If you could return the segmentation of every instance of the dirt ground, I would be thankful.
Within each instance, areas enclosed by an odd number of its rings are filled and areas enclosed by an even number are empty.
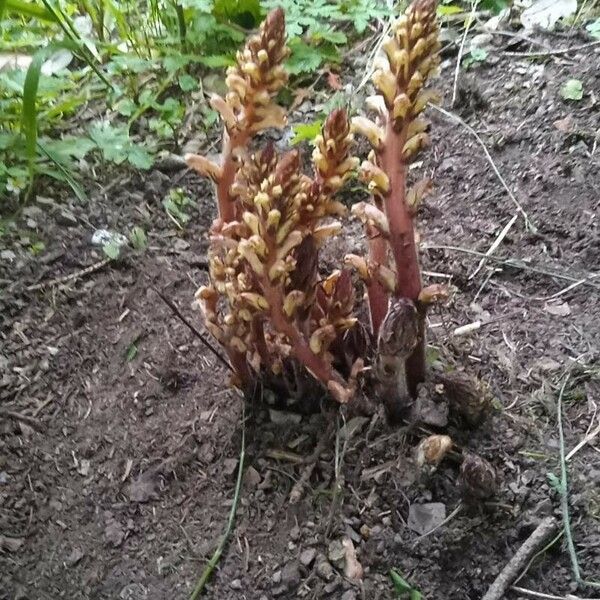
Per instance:
[[[337,446],[329,444],[317,464],[301,502],[292,506],[288,495],[305,468],[292,459],[309,456],[326,428],[322,416],[271,415],[267,410],[247,411],[245,476],[233,534],[205,595],[214,599],[329,598],[346,600],[395,598],[388,573],[394,567],[429,599],[480,599],[503,566],[545,515],[560,515],[559,496],[548,475],[558,475],[557,392],[566,369],[571,374],[563,397],[566,452],[598,427],[600,400],[600,235],[598,218],[600,205],[600,47],[535,60],[511,56],[504,51],[529,51],[532,47],[502,38],[486,63],[462,76],[456,112],[479,134],[533,227],[506,194],[476,139],[463,128],[431,110],[433,145],[419,170],[432,176],[437,189],[421,212],[422,263],[429,283],[449,281],[456,289],[449,305],[430,314],[430,361],[462,367],[488,381],[498,399],[494,416],[475,432],[450,429],[455,442],[489,459],[501,475],[501,493],[485,506],[460,508],[456,465],[448,460],[428,482],[411,482],[406,466],[412,439],[377,416]],[[186,599],[224,529],[232,502],[242,436],[240,399],[226,387],[227,373],[156,296],[153,287],[160,288],[199,327],[199,316],[190,309],[194,291],[205,278],[207,230],[214,213],[210,188],[189,173],[109,173],[89,185],[90,203],[83,205],[49,188],[23,213],[18,229],[2,239],[0,365],[0,599]],[[600,436],[569,459],[569,497],[575,546],[583,576],[592,580],[600,575]],[[563,538],[533,561],[517,585],[541,593],[600,598],[600,590],[576,588]],[[135,224],[148,229],[149,249],[66,282],[28,291],[28,287],[80,271],[104,258],[89,241],[96,227],[126,232]],[[161,201],[172,187],[182,187],[199,202],[190,224],[180,231],[166,216]],[[423,539],[408,518],[411,506],[434,503],[452,519]],[[338,544],[350,537],[365,572],[362,587],[346,581]],[[584,82],[585,96],[580,102],[562,100],[558,89],[572,76]],[[477,271],[480,257],[464,250],[486,252],[513,215],[518,216],[494,255]],[[449,107],[454,60],[447,62],[440,80]],[[551,36],[542,41],[553,48],[581,45],[582,39]],[[453,329],[479,320],[484,324],[468,335],[453,336]],[[352,225],[348,248],[362,247],[360,228]],[[35,239],[44,240],[45,252],[34,258],[27,249]],[[511,590],[509,600],[530,597]],[[291,120],[312,118],[301,110]],[[359,63],[347,71],[363,74]]]

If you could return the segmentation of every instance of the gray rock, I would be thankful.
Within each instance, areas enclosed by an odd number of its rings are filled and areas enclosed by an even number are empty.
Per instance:
[[[330,581],[334,576],[334,570],[331,564],[324,558],[318,561],[316,566],[315,571],[318,576],[325,581]]]
[[[288,589],[296,586],[300,584],[301,577],[298,565],[295,561],[291,561],[286,564],[283,569],[281,574],[281,578],[282,584],[286,585]]]
[[[411,530],[421,535],[425,534],[441,524],[446,517],[446,506],[442,503],[428,503],[426,504],[412,504],[409,509],[408,526]]]
[[[299,560],[301,565],[308,567],[312,564],[316,556],[316,550],[313,548],[308,548],[303,550],[300,554]]]
[[[238,590],[242,589],[242,583],[240,579],[234,579],[229,584],[231,589]]]
[[[357,600],[357,598],[356,594],[354,590],[348,590],[341,596],[341,600]]]

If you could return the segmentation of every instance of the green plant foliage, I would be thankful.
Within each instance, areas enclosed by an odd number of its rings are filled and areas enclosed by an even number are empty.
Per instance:
[[[96,145],[101,152],[105,160],[119,164],[127,161],[133,166],[142,169],[149,169],[153,163],[152,157],[147,150],[137,145],[130,138],[126,126],[113,126],[106,122],[96,123],[90,128],[89,135],[91,139]]]
[[[215,124],[218,115],[203,100],[205,94],[218,90],[223,81],[223,70],[234,63],[235,52],[270,9],[281,5],[285,10],[291,54],[288,65],[292,76],[314,77],[321,67],[340,62],[344,46],[368,30],[370,22],[391,17],[385,0],[151,0],[145,4],[119,0],[60,0],[0,0],[0,38],[3,52],[19,58],[14,67],[0,71],[0,194],[17,199],[36,189],[37,178],[48,177],[67,185],[80,200],[86,200],[79,173],[83,165],[100,161],[149,169],[156,148],[177,144],[180,128],[187,114],[193,114],[207,130]],[[170,216],[184,224],[185,220],[175,208]],[[298,142],[309,135],[309,130],[296,132]]]
[[[191,217],[187,210],[194,206],[194,202],[189,198],[181,188],[177,188],[171,190],[166,198],[163,199],[163,206],[171,219],[181,230],[190,221]]]
[[[291,141],[291,145],[296,145],[304,141],[308,141],[312,142],[321,130],[323,122],[321,119],[308,124],[298,124],[293,127],[294,136]]]
[[[396,570],[392,569],[390,571],[390,577],[394,586],[394,590],[398,598],[409,600],[422,600],[422,594],[411,586]]]
[[[600,39],[600,17],[586,25],[586,29],[591,36],[597,39]]]
[[[561,86],[560,93],[563,98],[567,100],[580,101],[583,97],[583,85],[581,81],[576,79],[569,79]]]
[[[129,240],[131,245],[134,249],[139,251],[144,250],[147,246],[147,236],[145,230],[138,226],[132,228],[129,234]]]

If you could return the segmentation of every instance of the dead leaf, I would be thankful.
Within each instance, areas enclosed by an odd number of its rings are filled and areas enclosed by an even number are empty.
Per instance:
[[[553,122],[554,127],[558,130],[564,133],[568,133],[572,130],[573,124],[573,119],[571,115],[569,115],[563,119],[560,119]]]
[[[294,93],[294,97],[289,109],[290,112],[297,108],[299,106],[306,100],[312,97],[313,93],[313,90],[309,88],[298,88]]]
[[[0,536],[0,550],[5,550],[9,552],[15,552],[19,550],[24,543],[24,538],[13,538],[1,535]]]
[[[569,304],[566,302],[562,303],[546,303],[544,306],[544,310],[550,314],[556,316],[567,316],[571,314],[571,310]]]
[[[337,91],[342,90],[343,88],[339,75],[328,70],[327,77],[327,81],[330,88]]]
[[[342,543],[345,551],[345,562],[344,573],[345,577],[351,581],[357,582],[363,579],[363,568],[356,556],[356,551],[350,538],[345,538]]]
[[[250,466],[246,470],[244,474],[243,481],[244,487],[251,490],[255,488],[259,485],[261,481],[261,477],[258,471],[254,467]]]

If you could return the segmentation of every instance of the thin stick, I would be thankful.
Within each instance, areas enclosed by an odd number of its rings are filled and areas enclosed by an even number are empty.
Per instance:
[[[564,433],[562,423],[562,401],[565,389],[571,375],[567,372],[560,390],[557,402],[557,422],[559,438],[560,468],[561,472],[560,487],[559,491],[561,500],[561,507],[565,537],[573,571],[574,576],[577,584],[581,583],[582,580],[571,529],[568,495],[568,478],[565,451]]]
[[[206,348],[210,350],[217,359],[227,368],[231,371],[233,371],[233,367],[231,365],[208,340],[204,337],[202,333],[195,328],[183,315],[174,303],[160,292],[158,288],[152,288],[155,292],[171,310],[194,334],[202,343]]]
[[[90,266],[74,273],[48,281],[32,285],[25,288],[28,292],[40,290],[47,287],[51,287],[68,283],[85,276],[93,273],[99,270],[109,263],[110,263],[112,259],[108,258],[97,262]]]
[[[475,138],[482,148],[488,161],[494,172],[510,198],[524,218],[526,227],[533,232],[537,231],[531,222],[527,214],[520,203],[509,188],[493,160],[484,142],[474,129],[458,116],[440,107],[430,103],[431,108],[439,112],[459,124],[464,128]]]
[[[561,273],[550,271],[527,265],[520,259],[511,257],[502,259],[491,255],[487,256],[485,253],[470,249],[455,246],[445,245],[431,245],[427,244],[420,247],[423,249],[443,249],[451,251],[456,251],[475,256],[484,257],[503,265],[535,273],[546,276],[573,282],[580,282],[580,279]],[[590,274],[580,283],[587,285],[596,289],[600,289],[600,285],[591,282],[590,279],[597,276],[596,274]]]
[[[546,517],[538,526],[503,569],[492,584],[482,599],[483,600],[501,600],[512,582],[519,574],[539,547],[545,543],[548,538],[556,532],[558,525],[554,517]]]
[[[441,523],[434,527],[417,538],[413,545],[413,548],[422,540],[450,522],[462,509],[463,505],[459,504]]]
[[[486,253],[486,257],[488,257],[494,253],[500,245],[518,218],[518,214],[515,214],[501,231]],[[480,270],[484,265],[487,259],[488,258],[482,258],[478,265],[471,275],[468,278],[469,280],[474,278]]]
[[[570,48],[566,48],[554,50],[535,52],[528,52],[524,53],[518,52],[504,52],[505,55],[510,56],[528,58],[539,58],[557,56],[590,48],[595,46],[600,45],[600,40],[591,42]]]
[[[190,600],[196,600],[202,593],[206,584],[218,562],[228,541],[234,522],[238,504],[242,481],[243,470],[245,458],[245,411],[242,412],[242,437],[238,471],[234,496],[225,530],[217,547],[209,562],[204,569],[190,597]]]
[[[454,77],[453,90],[451,102],[451,106],[455,106],[460,68],[460,66],[464,50],[464,47],[469,30],[473,21],[476,10],[480,0],[475,0],[472,4],[470,15],[466,21],[464,31],[458,53],[456,63]]]
[[[576,596],[569,594],[566,596],[560,596],[538,592],[520,587],[512,586],[510,589],[519,593],[530,596],[534,598],[538,598],[546,600],[594,600],[592,599],[587,599]]]
[[[564,459],[568,462],[582,447],[591,442],[594,438],[600,434],[600,423],[597,428],[593,431],[585,436],[567,455]]]

